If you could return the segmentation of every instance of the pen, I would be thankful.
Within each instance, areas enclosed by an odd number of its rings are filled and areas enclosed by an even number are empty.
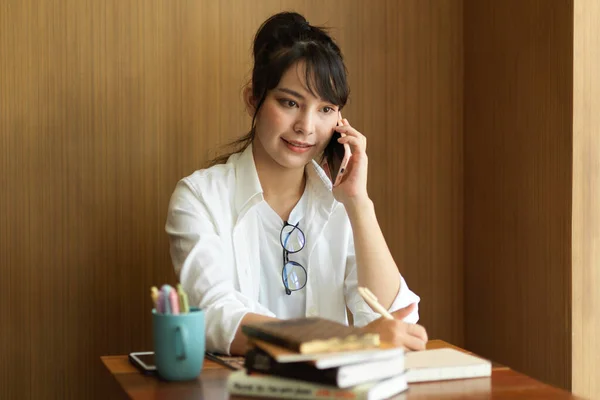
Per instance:
[[[180,313],[188,313],[189,311],[189,306],[187,294],[185,292],[181,284],[177,284],[177,291],[179,299],[179,305]]]
[[[162,291],[158,291],[158,296],[157,300],[156,309],[157,313],[162,314],[164,313],[164,302],[163,297],[164,295]]]
[[[171,312],[174,315],[178,315],[180,311],[179,310],[179,305],[178,294],[173,288],[169,293],[169,301]]]
[[[388,319],[394,319],[394,317],[378,302],[377,298],[368,288],[364,287],[358,287],[358,292],[371,308],[375,311],[379,313],[384,317]]]
[[[158,304],[159,294],[158,290],[156,286],[153,286],[151,289],[151,296],[155,309],[158,310]]]
[[[170,294],[172,289],[173,288],[169,285],[166,284],[161,287],[161,292],[162,296],[161,296],[163,308],[163,313],[166,314],[171,314],[172,312],[170,302]]]

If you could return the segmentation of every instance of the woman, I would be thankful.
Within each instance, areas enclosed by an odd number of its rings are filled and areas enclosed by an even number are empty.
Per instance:
[[[340,116],[349,94],[345,68],[340,50],[324,30],[312,26],[298,13],[280,13],[266,20],[256,34],[253,50],[254,64],[251,82],[244,91],[245,104],[252,119],[251,131],[236,142],[239,150],[215,161],[211,167],[198,171],[179,182],[171,198],[166,226],[175,270],[193,305],[205,310],[207,350],[229,354],[244,354],[247,342],[241,331],[242,324],[267,320],[315,316],[348,323],[347,309],[351,312],[354,325],[380,334],[381,338],[410,349],[423,349],[427,340],[425,329],[417,324],[419,297],[409,290],[390,253],[377,221],[373,204],[367,193],[367,158],[365,137]],[[352,155],[342,181],[335,188],[318,163],[335,130],[344,135],[337,141],[350,145]],[[368,287],[396,319],[385,319],[371,309],[356,291],[358,286]]]

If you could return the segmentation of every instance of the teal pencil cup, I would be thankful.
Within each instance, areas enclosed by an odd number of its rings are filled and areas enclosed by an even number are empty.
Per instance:
[[[189,313],[176,315],[159,313],[153,308],[153,335],[156,367],[161,378],[171,381],[182,381],[196,379],[202,370],[205,350],[205,321],[204,312],[197,308],[191,308]]]

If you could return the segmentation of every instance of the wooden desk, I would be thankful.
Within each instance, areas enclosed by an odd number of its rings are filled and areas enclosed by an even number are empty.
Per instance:
[[[491,378],[480,378],[410,384],[408,391],[393,398],[396,399],[479,399],[483,398],[506,399],[576,399],[572,394],[537,381],[529,377],[514,371],[506,367],[494,364]],[[201,375],[197,380],[188,382],[163,382],[155,377],[142,375],[135,367],[130,364],[126,355],[120,356],[101,356],[102,361],[130,398],[137,400],[148,399],[167,399],[222,400],[229,399],[229,395],[226,390],[226,383],[227,377],[232,371],[206,359]],[[428,349],[450,347],[463,351],[467,351],[440,340],[431,340],[428,344]],[[257,399],[248,397],[232,396],[231,399]]]

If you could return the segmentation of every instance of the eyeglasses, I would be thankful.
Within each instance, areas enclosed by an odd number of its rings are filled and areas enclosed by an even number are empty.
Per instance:
[[[307,279],[307,273],[305,268],[300,264],[294,261],[289,261],[288,255],[301,251],[305,245],[305,236],[301,229],[297,225],[291,225],[286,220],[280,234],[280,241],[283,248],[283,261],[282,278],[286,294],[291,295],[292,291],[296,291],[301,289],[306,285]]]

